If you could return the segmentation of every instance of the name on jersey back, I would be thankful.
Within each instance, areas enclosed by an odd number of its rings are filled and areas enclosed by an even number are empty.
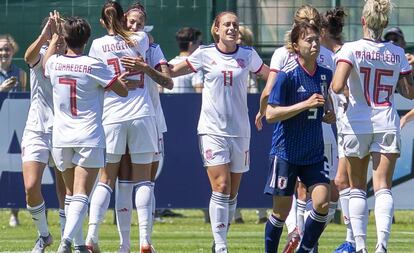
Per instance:
[[[108,44],[104,44],[102,45],[102,49],[104,53],[110,52],[117,51],[125,50],[136,46],[138,44],[137,40],[133,40],[133,44],[131,45],[130,45],[123,40],[120,41],[115,43]]]
[[[54,69],[58,71],[68,71],[73,72],[86,73],[90,74],[92,70],[92,67],[89,65],[76,64],[68,63],[56,63]]]
[[[378,61],[390,63],[396,64],[394,63],[399,63],[401,62],[400,55],[398,55],[388,52],[383,52],[383,53],[376,51],[371,51],[373,52],[367,51],[357,51],[355,52],[355,56],[357,59],[361,59]]]

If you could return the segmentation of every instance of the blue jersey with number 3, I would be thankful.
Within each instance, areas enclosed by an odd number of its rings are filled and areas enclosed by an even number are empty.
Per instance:
[[[270,155],[274,155],[293,164],[300,165],[307,165],[319,162],[324,159],[324,146],[322,130],[322,125],[323,107],[319,107],[306,110],[286,120],[277,122],[272,137],[272,145]],[[282,71],[278,73],[276,82],[268,99],[268,104],[280,106],[290,106],[306,100],[315,93],[326,95],[328,87],[332,79],[332,71],[319,65],[318,64],[314,73],[308,73],[297,61],[295,63],[285,67]]]

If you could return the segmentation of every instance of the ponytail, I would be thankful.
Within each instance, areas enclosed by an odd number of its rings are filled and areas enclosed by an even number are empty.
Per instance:
[[[112,1],[108,1],[104,6],[101,13],[101,17],[107,29],[112,29],[115,34],[120,36],[127,44],[131,46],[135,44],[135,41],[131,39],[131,37],[133,33],[127,30],[124,25],[125,23],[125,19],[123,10],[119,3]]]

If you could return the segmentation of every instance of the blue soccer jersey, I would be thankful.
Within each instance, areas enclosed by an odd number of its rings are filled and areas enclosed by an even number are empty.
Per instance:
[[[324,159],[324,146],[322,130],[322,125],[323,107],[318,107],[307,110],[300,113],[291,118],[276,123],[272,138],[272,145],[270,154],[287,161],[292,164],[301,165],[307,165],[317,163]],[[315,93],[323,94],[326,96],[327,87],[331,83],[332,77],[332,71],[317,64],[317,66],[314,73],[308,73],[301,65],[297,63],[286,67],[285,69],[278,73],[276,82],[268,99],[268,104],[282,106],[290,106],[306,100]]]

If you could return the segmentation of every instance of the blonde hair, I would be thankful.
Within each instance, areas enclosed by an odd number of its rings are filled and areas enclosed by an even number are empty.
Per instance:
[[[291,41],[291,32],[295,25],[296,25],[302,22],[307,22],[312,25],[319,27],[321,26],[321,17],[319,12],[316,8],[312,6],[307,4],[300,7],[295,13],[294,18],[294,22],[291,30],[290,30],[285,33],[285,37],[284,39],[285,43],[285,47],[287,48],[289,52],[294,52],[294,50]]]
[[[214,29],[217,27],[218,28],[220,24],[221,17],[227,14],[230,14],[235,16],[236,17],[238,16],[233,12],[229,11],[225,11],[220,13],[219,13],[215,18],[212,24],[211,29],[211,34],[215,43],[218,43],[219,41],[219,36],[215,33]]]
[[[16,53],[19,49],[18,45],[14,39],[10,34],[2,34],[4,35],[0,35],[0,40],[5,40],[9,43],[12,48],[14,53]]]
[[[243,26],[239,26],[239,32],[240,36],[239,38],[241,42],[240,44],[248,46],[253,46],[253,40],[254,42],[253,36],[253,32],[247,27]]]
[[[368,29],[370,38],[375,40],[380,39],[384,28],[388,25],[389,17],[393,7],[391,0],[366,0],[362,13],[362,15],[365,19],[365,23]]]

